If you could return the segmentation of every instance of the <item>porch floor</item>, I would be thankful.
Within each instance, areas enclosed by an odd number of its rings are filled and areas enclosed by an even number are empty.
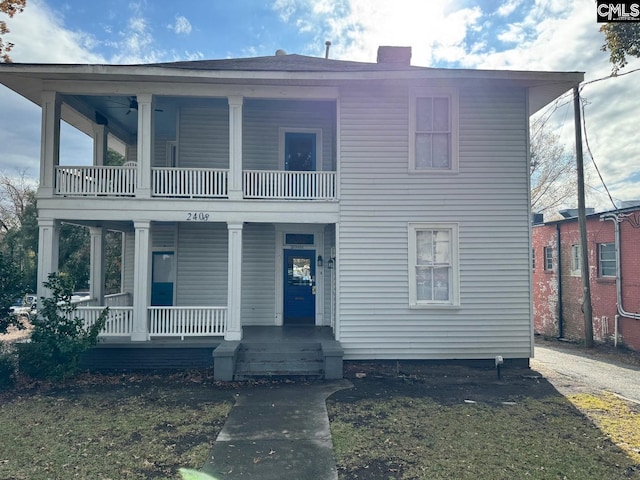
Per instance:
[[[310,342],[320,342],[326,340],[334,340],[334,336],[331,327],[324,326],[246,326],[243,329],[243,342],[281,343],[307,341]]]

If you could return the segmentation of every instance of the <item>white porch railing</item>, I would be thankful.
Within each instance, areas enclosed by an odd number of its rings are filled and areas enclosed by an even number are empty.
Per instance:
[[[127,336],[131,335],[133,323],[133,307],[109,307],[104,329],[100,333],[101,336]],[[88,328],[95,324],[105,307],[101,306],[83,306],[76,309],[75,315],[83,319],[85,328]]]
[[[130,306],[132,305],[131,300],[131,294],[127,292],[122,293],[112,294],[104,296],[105,305],[109,307]]]
[[[153,188],[153,195],[159,197],[167,197],[214,198],[227,197],[227,184],[228,170],[224,169],[190,168],[157,168],[152,168]]]
[[[196,307],[174,306],[152,306],[148,308],[150,315],[150,327],[149,332],[150,336],[224,336],[226,329],[227,307]]]
[[[55,193],[59,195],[108,196],[131,196],[135,195],[136,171],[136,166],[95,166],[85,167],[81,166],[69,167],[57,166],[56,170],[56,186]]]
[[[324,199],[334,199],[336,195],[336,172],[277,171],[257,170],[244,170],[244,198],[294,199],[307,200]]]

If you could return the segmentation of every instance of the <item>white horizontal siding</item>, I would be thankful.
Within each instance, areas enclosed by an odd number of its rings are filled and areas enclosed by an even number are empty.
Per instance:
[[[456,358],[529,357],[531,346],[526,128],[526,92],[518,89],[492,89],[460,90],[460,116],[459,173],[436,175],[408,174],[408,96],[406,88],[389,88],[374,90],[363,85],[362,89],[342,90],[340,106],[340,186],[339,291],[340,339],[345,351],[345,358],[361,359],[372,358]],[[409,222],[459,223],[460,292],[461,309],[409,309],[407,226]]]
[[[176,302],[178,306],[227,306],[227,296],[228,232],[226,224],[214,223],[181,223],[179,227],[178,240]]]
[[[275,271],[276,241],[275,228],[269,224],[246,224],[243,229],[243,260],[242,283],[242,325],[274,325],[276,312],[274,279],[276,275]]]
[[[228,168],[229,162],[229,112],[227,100],[203,100],[201,105],[184,107],[180,110],[179,131],[178,162],[180,167],[205,168]]]
[[[246,99],[243,108],[243,169],[250,169],[275,170],[280,168],[279,131],[281,127],[291,128],[294,132],[296,128],[305,129],[322,129],[322,159],[318,160],[320,169],[327,171],[335,170],[334,160],[335,156],[335,104],[331,102],[309,101],[294,101],[254,100]]]

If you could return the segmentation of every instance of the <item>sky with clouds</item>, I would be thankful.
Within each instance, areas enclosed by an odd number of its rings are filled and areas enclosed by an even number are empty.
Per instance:
[[[413,46],[412,65],[453,68],[576,71],[586,71],[586,81],[582,91],[589,146],[615,201],[640,199],[640,155],[637,143],[640,71],[609,78],[608,54],[599,50],[603,42],[593,0],[280,0],[193,1],[143,0],[138,1],[28,0],[25,11],[6,21],[12,32],[4,37],[16,45],[11,53],[14,62],[35,63],[96,63],[125,64],[272,55],[278,49],[305,55],[324,56],[326,39],[332,42],[330,58],[374,62],[378,45]],[[40,109],[0,85],[0,172],[11,174],[23,169],[31,177],[38,177],[40,125]],[[573,105],[569,97],[543,111],[543,115],[554,112],[548,124],[560,135],[568,151],[573,151]],[[91,140],[67,128],[63,130],[63,154],[67,157],[91,155]],[[612,208],[597,175],[590,175],[588,203],[602,210]],[[640,66],[637,59],[619,73],[630,72]]]

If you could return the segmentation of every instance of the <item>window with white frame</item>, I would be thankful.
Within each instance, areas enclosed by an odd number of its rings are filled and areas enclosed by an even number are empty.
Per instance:
[[[553,269],[553,248],[551,247],[544,247],[544,270],[547,271],[552,271]]]
[[[581,276],[581,250],[580,245],[571,245],[571,263],[570,274],[573,276]]]
[[[409,113],[410,141],[409,149],[410,161],[409,170],[413,172],[453,172],[458,170],[458,99],[457,92],[453,89],[422,89],[411,92]]]
[[[615,243],[598,243],[599,276],[604,277],[616,277],[616,260]]]
[[[435,306],[459,306],[459,278],[457,252],[458,246],[458,224],[447,224],[411,223],[409,227],[409,272],[410,306],[415,308]]]

